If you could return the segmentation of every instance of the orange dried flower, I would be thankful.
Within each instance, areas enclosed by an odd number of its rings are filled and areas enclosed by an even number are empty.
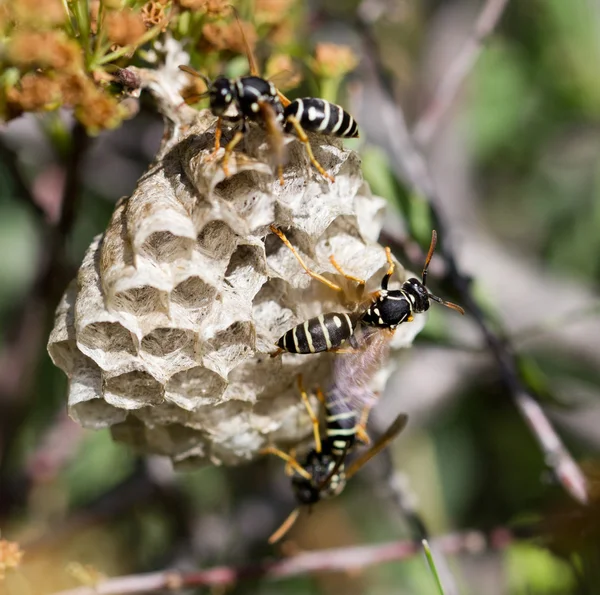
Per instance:
[[[221,17],[229,13],[232,2],[228,0],[179,0],[179,3],[182,8],[194,11],[205,12],[208,16]]]
[[[208,23],[203,26],[202,31],[202,36],[199,43],[200,47],[205,51],[214,51],[229,50],[235,53],[246,54],[246,49],[242,36],[240,32],[240,24],[243,29],[250,48],[253,50],[257,40],[257,34],[252,24],[242,21],[238,24],[237,21],[230,23]]]
[[[93,87],[93,82],[83,74],[75,73],[73,74],[62,74],[58,76],[57,81],[62,97],[64,106],[73,107],[81,102],[85,96]]]
[[[23,552],[19,547],[18,543],[9,541],[4,539],[0,539],[0,580],[4,579],[7,570],[15,568],[19,565],[23,556]]]
[[[327,78],[335,78],[340,77],[352,70],[357,66],[358,60],[351,48],[347,46],[328,43],[320,43],[316,45],[315,53],[315,57],[312,61],[312,67],[314,72],[319,76]]]
[[[22,68],[53,68],[57,70],[63,70],[74,71],[83,67],[83,60],[80,46],[75,41],[70,39],[63,33],[59,31],[38,32],[20,31],[13,36],[8,45],[8,58],[11,63]]]
[[[141,13],[142,19],[146,27],[149,28],[156,26],[162,26],[166,28],[168,21],[165,14],[164,6],[158,0],[151,0],[142,7]]]
[[[287,90],[295,88],[301,82],[303,77],[297,64],[293,62],[292,58],[286,54],[274,54],[267,62],[265,70],[265,74],[266,78],[271,79],[278,88],[282,90]]]
[[[75,116],[85,127],[90,134],[97,134],[100,130],[114,128],[119,124],[122,118],[122,113],[116,100],[107,93],[92,86],[85,94],[80,104],[75,107]]]
[[[285,20],[294,1],[295,0],[256,0],[254,7],[255,14],[254,15],[257,22],[262,23],[274,24]]]
[[[60,88],[57,82],[46,75],[34,73],[29,73],[22,77],[20,81],[20,88],[13,87],[8,90],[7,95],[8,102],[12,104],[13,109],[18,108],[24,111],[38,111],[51,109],[55,109],[59,105],[61,98]]]
[[[294,28],[289,20],[285,20],[274,24],[271,28],[267,36],[268,41],[274,45],[279,47],[288,45],[293,42],[296,34]]]
[[[65,20],[67,15],[63,6],[61,0],[13,0],[10,4],[14,18],[20,25],[27,25],[28,28],[39,29],[47,28],[62,24]]]
[[[200,48],[206,51],[220,51],[227,48],[227,38],[225,32],[226,25],[219,23],[207,23],[202,28],[202,34],[199,43]]]
[[[135,45],[146,31],[146,27],[142,15],[129,9],[124,9],[126,10],[110,12],[106,14],[103,25],[107,36],[110,41],[119,46]]]

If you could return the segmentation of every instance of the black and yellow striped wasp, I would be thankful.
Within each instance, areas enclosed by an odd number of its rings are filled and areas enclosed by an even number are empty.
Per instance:
[[[273,83],[261,77],[254,55],[240,23],[240,31],[246,50],[250,74],[234,79],[221,76],[212,81],[207,77],[186,65],[178,67],[189,74],[203,79],[207,87],[207,92],[193,97],[196,101],[208,96],[211,112],[218,117],[215,134],[215,144],[211,159],[216,157],[220,148],[223,122],[229,122],[238,126],[233,137],[226,146],[221,165],[225,175],[229,176],[228,163],[235,148],[248,132],[248,121],[260,123],[265,127],[278,170],[280,182],[283,186],[283,167],[285,159],[283,137],[283,132],[294,133],[304,145],[311,162],[323,177],[333,182],[334,178],[327,173],[315,157],[306,132],[312,132],[342,138],[354,138],[359,136],[357,122],[340,106],[319,98],[308,97],[291,101],[277,89]],[[232,105],[235,109],[233,114],[228,113]],[[239,23],[239,15],[231,6]]]
[[[320,389],[316,389],[317,396],[325,411],[326,430],[324,439],[321,437],[319,420],[312,407],[301,380],[298,376],[298,385],[301,397],[312,423],[313,428],[314,446],[301,461],[293,455],[271,446],[261,450],[262,454],[273,454],[286,461],[286,467],[291,478],[293,492],[299,505],[269,538],[271,544],[280,540],[294,524],[300,514],[302,506],[310,507],[321,500],[333,498],[342,492],[348,480],[372,458],[387,446],[405,427],[408,419],[406,414],[399,414],[383,435],[367,450],[346,466],[346,458],[354,449],[358,441],[369,445],[370,441],[365,429],[371,405],[365,406],[360,414],[340,394],[332,399],[330,391],[325,395]]]
[[[366,300],[358,303],[352,312],[335,312],[322,314],[306,321],[286,331],[276,343],[278,350],[271,355],[274,357],[285,351],[298,354],[306,354],[340,350],[347,341],[352,347],[356,347],[354,336],[358,324],[388,331],[390,336],[399,324],[412,321],[415,314],[427,311],[432,300],[464,314],[464,310],[460,306],[444,300],[428,291],[426,285],[428,268],[437,243],[437,234],[434,230],[422,273],[422,279],[410,278],[398,289],[392,290],[387,288],[395,268],[390,249],[386,247],[386,256],[388,268],[381,282],[380,289],[370,294]],[[282,231],[272,224],[269,229],[277,235],[296,258],[302,267],[310,276],[338,292],[344,292],[342,287],[310,269]],[[348,280],[356,282],[362,290],[365,285],[365,281],[344,272],[332,255],[330,260],[335,269]]]

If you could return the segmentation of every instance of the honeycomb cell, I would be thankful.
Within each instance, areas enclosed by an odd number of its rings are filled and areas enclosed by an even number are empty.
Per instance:
[[[225,379],[230,371],[241,363],[246,359],[251,357],[255,350],[255,334],[254,325],[250,322],[239,321],[234,323],[227,328],[219,332],[210,340],[206,344],[203,348],[205,351],[203,358],[206,366],[215,371]]]
[[[168,312],[168,298],[165,292],[151,286],[141,286],[122,291],[116,292],[113,296],[112,304],[114,308],[137,316],[151,315],[157,312]]]
[[[113,426],[123,421],[127,417],[127,412],[111,405],[103,399],[96,397],[96,398],[78,403],[70,406],[69,411],[70,416],[84,427],[90,429],[101,429]]]
[[[166,386],[165,393],[165,399],[170,402],[176,404],[180,407],[189,411],[193,411],[204,405],[210,405],[218,402],[224,391],[227,383],[221,376],[207,368],[202,366],[196,366],[196,367],[177,373],[170,378]]]
[[[157,262],[162,263],[171,263],[175,261],[189,259],[196,243],[192,239],[175,235],[168,231],[158,231],[151,234],[144,242],[141,248],[142,252]]]
[[[187,309],[197,311],[204,311],[208,312],[209,307],[213,300],[217,292],[216,288],[211,286],[197,276],[191,276],[178,284],[172,291],[170,297],[172,303],[179,305]]]
[[[127,409],[137,409],[146,406],[154,405],[162,402],[164,398],[162,385],[154,378],[146,372],[136,370],[112,377],[105,380],[104,387],[104,397],[108,403],[116,407]]]
[[[131,333],[118,322],[96,322],[86,326],[78,333],[77,337],[80,344],[92,350],[99,350],[104,352],[117,353],[121,352],[130,355],[134,355],[138,352],[135,347],[133,338]]]
[[[225,274],[225,279],[235,290],[240,295],[249,300],[252,300],[267,279],[266,266],[263,250],[255,246],[245,245],[238,245],[231,258]]]
[[[219,259],[229,256],[234,250],[237,244],[237,237],[233,230],[225,223],[219,219],[208,223],[202,228],[197,237],[198,244],[200,248]]]
[[[141,349],[152,356],[160,358],[170,356],[179,352],[184,352],[183,357],[194,358],[194,344],[195,336],[193,332],[185,329],[173,328],[162,328],[158,327],[143,337],[141,344]]]

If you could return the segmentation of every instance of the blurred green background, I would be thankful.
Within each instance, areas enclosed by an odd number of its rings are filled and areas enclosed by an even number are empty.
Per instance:
[[[514,535],[504,546],[450,557],[450,567],[461,594],[556,594],[600,592],[599,520],[595,491],[600,440],[600,328],[598,293],[600,270],[600,4],[586,0],[510,1],[502,20],[435,133],[423,150],[433,175],[450,235],[441,239],[451,245],[482,307],[514,343],[525,383],[539,397],[568,448],[589,474],[592,504],[585,510],[572,503],[545,465],[540,449],[518,412],[471,319],[460,320],[436,308],[412,349],[399,357],[398,370],[382,399],[380,417],[405,409],[410,414],[410,430],[392,445],[394,467],[409,480],[416,504],[433,537],[467,529],[487,534],[502,528]],[[44,268],[53,237],[49,223],[59,210],[70,142],[68,112],[27,114],[1,127],[0,179],[0,536],[18,541],[26,552],[21,568],[9,574],[4,586],[13,594],[46,593],[94,579],[96,573],[112,576],[176,566],[187,569],[256,561],[272,553],[265,540],[294,503],[280,463],[265,460],[237,469],[211,468],[173,474],[167,461],[139,458],[126,447],[112,442],[109,431],[83,431],[65,416],[67,380],[50,362],[45,347],[56,303],[93,237],[103,231],[118,198],[131,192],[159,145],[163,127],[150,102],[142,98],[138,115],[90,140],[81,169],[81,188],[73,228],[57,251],[61,271]],[[468,37],[483,3],[474,0],[329,2],[287,2],[277,23],[257,26],[259,58],[288,53],[300,64],[309,65],[317,41],[349,45],[359,64],[345,79],[318,75],[316,67],[303,69],[304,79],[289,95],[320,94],[337,99],[356,115],[362,130],[360,142],[347,143],[362,154],[366,179],[397,214],[383,229],[401,261],[417,271],[432,223],[427,205],[410,191],[380,130],[386,126],[373,84],[364,35],[370,35],[390,89],[412,130],[430,103],[438,83]],[[321,504],[299,522],[290,536],[300,550],[413,538],[410,523],[378,492],[375,460],[336,500]],[[435,583],[422,556],[377,566],[355,575],[321,574],[280,582],[246,581],[228,590],[233,593],[288,594],[436,593]],[[243,71],[244,63],[226,50],[209,58],[195,45],[195,65],[210,73]],[[23,200],[14,173],[18,168],[45,215]],[[447,288],[442,262],[433,261],[432,285],[441,296]],[[256,9],[249,1],[238,8],[251,23]],[[283,4],[263,2],[268,15]],[[288,28],[292,36],[277,38],[273,33]]]

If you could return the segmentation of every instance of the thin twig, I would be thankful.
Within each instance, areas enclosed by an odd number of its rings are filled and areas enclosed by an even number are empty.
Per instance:
[[[483,49],[485,40],[489,37],[496,27],[504,12],[509,0],[487,0],[477,18],[471,33],[466,40],[459,52],[452,61],[438,84],[430,102],[417,122],[413,130],[414,139],[421,146],[427,145],[433,138],[444,116],[452,104],[458,92],[477,61]]]
[[[547,463],[570,495],[581,503],[588,503],[587,484],[583,473],[562,443],[560,438],[540,407],[522,382],[514,354],[503,332],[496,333],[473,295],[469,278],[461,272],[447,239],[450,235],[440,207],[441,202],[425,160],[417,148],[408,130],[402,110],[395,102],[380,62],[377,42],[367,22],[358,21],[359,30],[365,42],[366,56],[369,61],[370,88],[380,94],[380,118],[386,122],[385,131],[389,137],[384,140],[392,153],[394,169],[397,175],[406,180],[414,192],[427,201],[432,221],[442,240],[439,251],[446,264],[447,280],[460,298],[460,303],[479,326],[488,347],[496,360],[502,380],[541,447]]]
[[[233,585],[244,579],[259,578],[275,580],[308,574],[314,572],[351,571],[373,565],[393,561],[403,560],[414,556],[422,551],[421,544],[413,541],[397,541],[383,544],[340,548],[308,552],[280,560],[267,560],[253,565],[235,568],[223,566],[195,572],[164,571],[152,573],[125,576],[104,581],[92,587],[81,587],[56,593],[54,595],[120,595],[151,592],[201,586]],[[474,531],[447,535],[435,539],[438,549],[448,554],[457,554],[462,552],[475,553],[483,551],[488,547],[496,549],[507,546],[514,537],[503,528],[491,533],[488,540],[482,533]]]
[[[36,200],[33,194],[30,190],[22,174],[19,166],[16,152],[9,147],[5,142],[4,138],[0,134],[0,159],[8,171],[15,186],[16,195],[19,199],[30,207],[37,215],[43,219],[47,218],[47,214]]]
[[[81,163],[89,138],[81,125],[76,122],[72,134],[71,150],[65,164],[66,176],[61,205],[60,217],[55,225],[49,225],[47,218],[42,233],[36,274],[28,296],[23,301],[22,307],[15,314],[0,356],[0,404],[2,411],[0,418],[0,485],[2,471],[7,468],[3,463],[7,456],[19,427],[27,412],[28,398],[31,394],[41,350],[50,316],[66,283],[64,254],[67,240],[74,223],[81,175]],[[35,205],[33,196],[16,165],[9,168],[22,199]]]

